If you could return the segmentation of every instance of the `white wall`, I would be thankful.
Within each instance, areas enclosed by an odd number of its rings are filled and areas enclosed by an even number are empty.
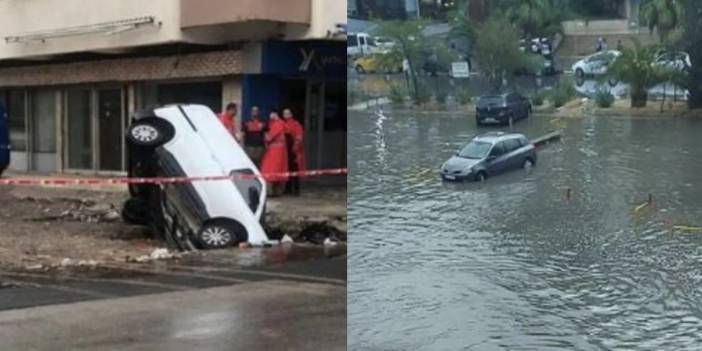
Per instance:
[[[180,22],[180,1],[170,0],[0,0],[0,56],[0,60],[16,57],[26,57],[95,50],[121,48],[175,41],[181,39]],[[49,39],[45,42],[17,43],[6,43],[3,37],[21,33],[58,29],[128,19],[143,16],[154,16],[161,27],[146,27],[135,30],[109,35],[98,33],[61,38]]]
[[[336,25],[342,23],[347,24],[347,0],[312,0],[312,8],[311,25],[302,27],[294,25],[289,25],[286,35],[286,39],[290,40],[311,39],[329,39],[328,32],[333,33],[337,31]],[[345,41],[347,38],[336,38]]]

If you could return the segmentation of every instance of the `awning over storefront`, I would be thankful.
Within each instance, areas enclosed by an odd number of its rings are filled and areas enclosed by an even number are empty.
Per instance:
[[[208,77],[241,74],[243,66],[243,56],[241,50],[229,50],[200,53],[195,53],[157,57],[139,57],[52,64],[11,67],[0,69],[0,87],[29,86],[43,86],[88,83],[153,80]]]

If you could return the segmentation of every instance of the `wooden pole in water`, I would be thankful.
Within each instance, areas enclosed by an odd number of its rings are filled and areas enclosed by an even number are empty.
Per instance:
[[[566,191],[566,199],[569,200],[571,199],[572,195],[572,190],[571,188],[567,188]]]

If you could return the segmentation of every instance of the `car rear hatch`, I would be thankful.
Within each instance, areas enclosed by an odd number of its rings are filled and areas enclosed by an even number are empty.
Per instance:
[[[481,97],[477,105],[476,109],[478,113],[482,116],[489,117],[495,117],[499,115],[506,107],[503,98],[499,96]]]

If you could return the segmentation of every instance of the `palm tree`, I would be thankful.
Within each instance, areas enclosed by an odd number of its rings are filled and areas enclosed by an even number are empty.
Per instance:
[[[651,33],[656,28],[660,36],[661,42],[667,42],[671,32],[681,26],[684,20],[684,8],[682,0],[644,0],[641,5],[640,10],[640,15],[641,21],[646,22]]]
[[[667,80],[670,76],[669,72],[659,65],[655,65],[656,54],[660,47],[658,46],[644,46],[635,38],[631,38],[634,44],[633,48],[624,48],[621,56],[617,58],[608,71],[608,76],[616,80],[621,81],[630,85],[630,89],[631,107],[645,107],[647,102],[648,94],[648,90],[657,84]]]

